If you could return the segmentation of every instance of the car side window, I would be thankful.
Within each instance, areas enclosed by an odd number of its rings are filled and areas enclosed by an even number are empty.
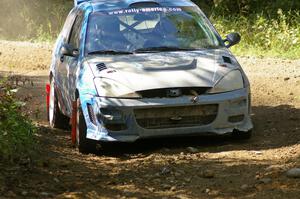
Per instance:
[[[74,48],[79,49],[80,42],[80,38],[81,28],[83,20],[83,14],[81,11],[77,16],[75,21],[72,27],[70,34],[68,43],[72,45]]]

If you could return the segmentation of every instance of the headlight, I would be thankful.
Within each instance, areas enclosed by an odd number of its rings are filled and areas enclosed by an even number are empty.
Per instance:
[[[240,71],[239,70],[235,70],[230,72],[221,79],[212,89],[207,92],[210,93],[219,93],[231,91],[240,89],[244,88],[244,83],[242,75]]]
[[[105,78],[97,78],[95,79],[94,80],[95,86],[97,90],[99,96],[105,97],[120,98],[141,98],[141,96],[136,93],[129,88],[113,80]]]

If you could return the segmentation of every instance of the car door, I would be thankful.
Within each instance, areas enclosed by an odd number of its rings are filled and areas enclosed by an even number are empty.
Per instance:
[[[66,100],[66,93],[65,81],[65,77],[67,73],[65,63],[66,65],[65,58],[61,52],[62,46],[67,43],[68,43],[69,37],[71,31],[78,12],[77,9],[73,9],[68,16],[65,23],[62,31],[59,37],[59,42],[58,40],[55,52],[56,67],[54,71],[55,75],[55,80],[57,91],[57,96],[59,101],[60,109],[65,115],[67,115]]]
[[[74,23],[70,32],[68,43],[75,51],[77,51],[78,56],[64,56],[62,62],[63,60],[62,76],[63,74],[63,85],[65,93],[64,92],[64,97],[66,110],[68,115],[71,115],[72,107],[72,95],[76,91],[74,91],[76,80],[76,71],[79,60],[80,48],[80,38],[82,27],[83,20],[84,16],[82,11],[79,11],[76,18]]]

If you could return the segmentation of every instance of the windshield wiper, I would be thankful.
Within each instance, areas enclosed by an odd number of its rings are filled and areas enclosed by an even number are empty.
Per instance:
[[[88,52],[88,55],[101,54],[110,54],[114,55],[123,54],[133,54],[132,52],[126,51],[122,51],[108,50],[98,50],[100,51],[96,51]]]
[[[197,50],[199,49],[189,48],[184,48],[169,46],[162,46],[158,47],[150,47],[137,49],[133,52],[139,53],[148,52],[158,52],[175,51],[190,51]]]

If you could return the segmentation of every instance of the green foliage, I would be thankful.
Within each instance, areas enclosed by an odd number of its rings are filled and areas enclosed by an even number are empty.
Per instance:
[[[285,13],[289,11],[299,11],[300,7],[300,0],[274,0],[270,1],[254,0],[192,0],[197,4],[208,14],[216,15],[233,16],[247,16],[258,13],[262,13],[262,12],[270,17],[277,16],[277,10],[280,9]]]
[[[294,0],[276,0],[272,1],[250,0],[194,0],[210,17],[217,29],[221,34],[224,37],[231,32],[239,32],[242,36],[242,40],[240,44],[233,47],[232,49],[237,55],[258,56],[265,56],[289,58],[300,58],[300,11],[300,1]],[[203,7],[204,4],[208,5]]]
[[[233,51],[240,55],[273,56],[287,58],[300,58],[300,28],[299,24],[300,18],[300,12],[292,11],[285,13],[280,9],[278,9],[276,17],[270,18],[263,14],[253,14],[247,17],[238,16],[216,17],[213,20],[216,27],[223,37],[231,32],[238,32],[242,35],[242,39],[241,43],[233,48]]]
[[[20,108],[21,110],[22,103],[17,101],[14,97],[12,87],[3,80],[0,84],[0,160],[6,160],[11,161],[18,160],[22,158],[27,157],[32,153],[34,149],[36,144],[34,139],[35,127],[28,118],[21,114]]]

